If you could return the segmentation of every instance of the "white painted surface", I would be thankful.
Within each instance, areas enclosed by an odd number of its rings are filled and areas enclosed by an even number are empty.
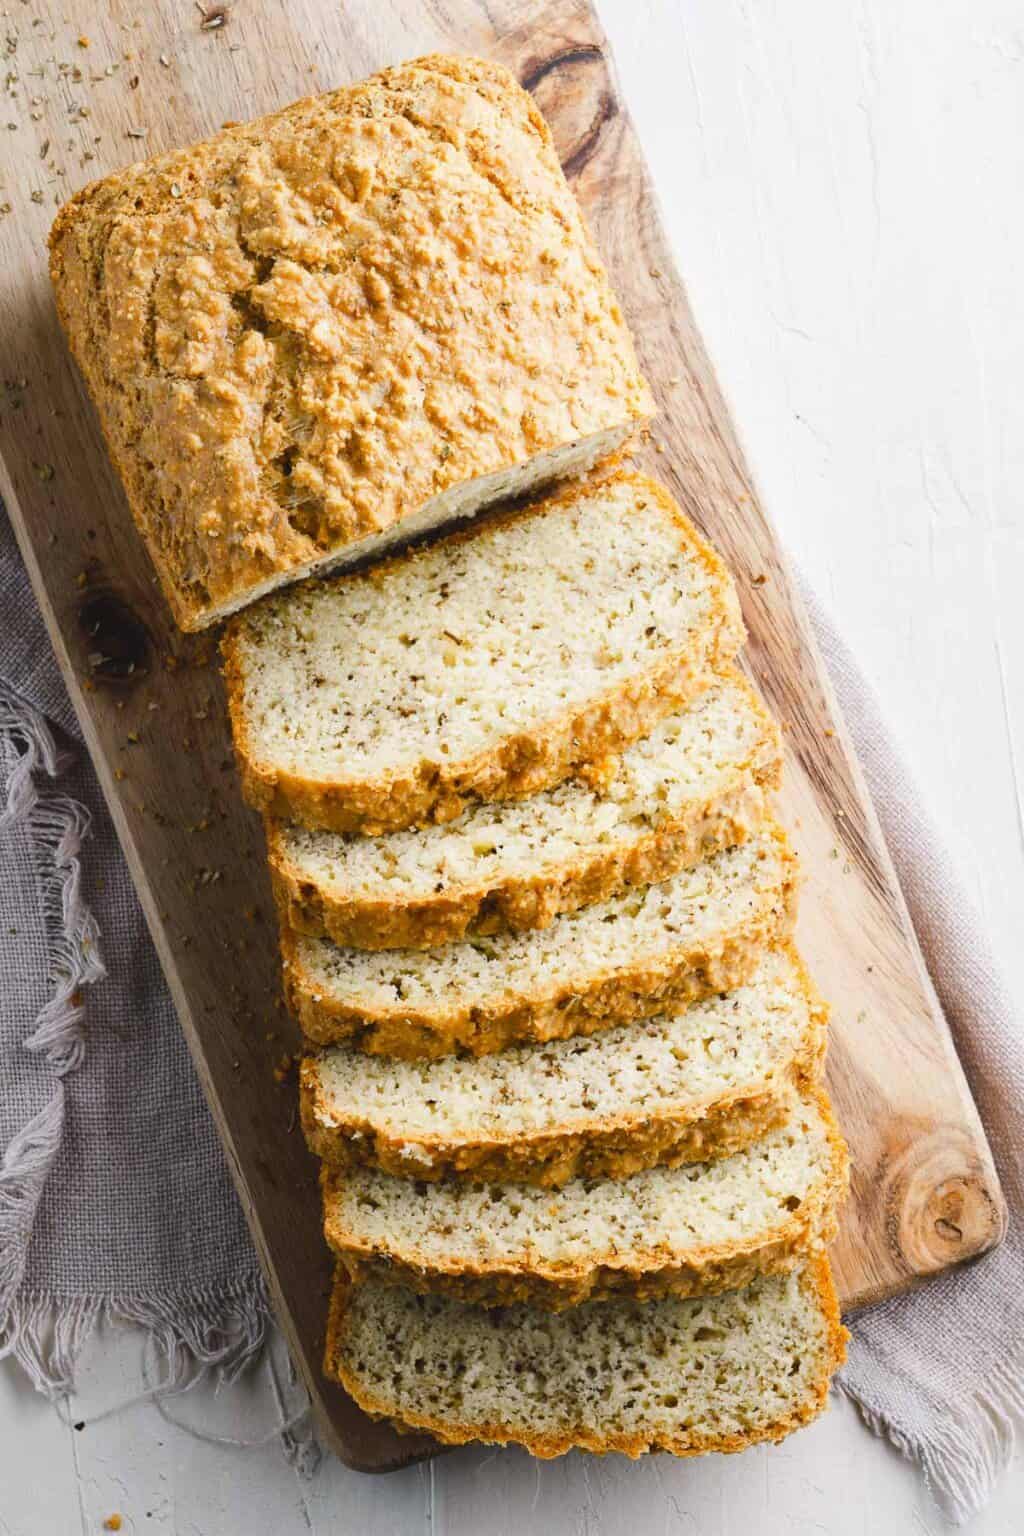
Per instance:
[[[1024,236],[1024,10],[1012,0],[600,0],[626,92],[658,182],[682,272],[770,512],[864,663],[1021,996],[1024,992],[1024,810],[1024,437],[1022,247]],[[314,1482],[302,1485],[275,1447],[243,1452],[200,1443],[141,1405],[75,1432],[28,1390],[9,1365],[0,1369],[0,1536],[52,1536],[95,1531],[117,1510],[127,1531],[194,1536],[291,1536],[306,1532],[382,1536],[532,1536],[536,1532],[703,1536],[784,1532],[860,1536],[944,1530],[917,1472],[866,1432],[847,1403],[782,1447],[696,1463],[565,1460],[540,1465],[517,1453],[474,1448],[386,1478],[366,1478],[328,1462]],[[133,1394],[138,1382],[139,1340],[121,1334],[91,1351],[76,1417]],[[225,1435],[257,1434],[266,1423],[267,1398],[256,1388],[243,1398],[191,1400],[174,1408]],[[1019,1456],[987,1511],[970,1526],[976,1536],[1020,1532],[1024,1515],[1024,1462]]]

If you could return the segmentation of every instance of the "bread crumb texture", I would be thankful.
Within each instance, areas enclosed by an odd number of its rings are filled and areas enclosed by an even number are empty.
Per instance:
[[[776,787],[781,772],[780,736],[762,704],[740,674],[729,669],[689,706],[669,716],[610,765],[609,781],[575,778],[525,800],[474,805],[453,822],[374,837],[318,831],[287,823],[268,822],[268,847],[278,902],[284,921],[294,930],[363,948],[431,947],[475,934],[546,927],[559,913],[606,899],[626,888],[660,881],[744,840],[765,818],[768,789]]]
[[[375,833],[456,818],[469,802],[529,796],[624,748],[711,683],[715,670],[734,657],[744,638],[732,579],[662,487],[643,475],[621,473],[609,479],[582,482],[525,510],[449,536],[362,573],[306,584],[259,604],[234,620],[223,645],[230,711],[244,789],[253,804],[271,814],[334,830]]]
[[[780,828],[769,820],[744,842],[658,884],[626,889],[612,898],[557,917],[547,928],[466,940],[434,950],[366,951],[282,932],[286,991],[307,1036],[321,1042],[352,1039],[362,1050],[409,1057],[444,1055],[456,1049],[480,1055],[498,1051],[517,1041],[544,1040],[584,1033],[664,1007],[676,1007],[748,981],[766,946],[787,938],[795,915],[798,864]]]
[[[575,1447],[598,1453],[617,1451],[634,1457],[657,1448],[679,1455],[739,1451],[761,1441],[777,1441],[818,1415],[825,1406],[830,1378],[845,1356],[846,1338],[827,1261],[819,1257],[783,1275],[759,1277],[749,1287],[710,1298],[591,1302],[556,1314],[522,1305],[490,1309],[371,1282],[353,1287],[339,1266],[329,1323],[324,1369],[367,1411],[456,1445],[471,1440],[521,1444],[539,1457],[554,1457]]]
[[[337,1166],[361,1162],[424,1181],[453,1176],[559,1185],[574,1176],[623,1177],[643,1167],[724,1156],[750,1143],[789,1114],[792,1088],[820,1075],[827,1015],[795,953],[787,950],[764,953],[749,983],[674,1014],[661,1014],[586,1036],[509,1049],[482,1059],[451,1055],[434,1061],[398,1060],[335,1047],[303,1062],[301,1072],[303,1126],[314,1151]]]
[[[178,621],[186,629],[198,628],[296,575],[381,547],[391,531],[418,530],[554,476],[577,471],[615,448],[653,411],[625,323],[557,159],[549,130],[527,93],[493,61],[433,56],[393,68],[352,87],[304,101],[179,152],[132,166],[84,189],[61,210],[51,233],[51,271],[60,316],[101,418],[106,440]]]
[[[622,1293],[646,1300],[661,1295],[710,1294],[748,1284],[757,1273],[782,1271],[823,1246],[835,1233],[837,1207],[847,1184],[847,1154],[823,1091],[814,1089],[794,1098],[785,1122],[743,1151],[716,1161],[646,1169],[622,1180],[574,1179],[559,1189],[452,1181],[433,1183],[395,1177],[372,1168],[324,1169],[324,1236],[354,1278],[369,1278],[493,1306],[524,1300],[553,1310]]]

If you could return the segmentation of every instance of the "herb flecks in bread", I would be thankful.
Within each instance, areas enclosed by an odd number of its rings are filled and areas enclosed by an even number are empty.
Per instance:
[[[636,1456],[658,1448],[679,1455],[740,1451],[761,1441],[776,1441],[815,1418],[825,1407],[830,1379],[845,1357],[846,1338],[827,1261],[822,1256],[787,1274],[757,1278],[748,1288],[706,1298],[593,1302],[555,1314],[524,1306],[490,1309],[374,1283],[353,1287],[340,1269],[332,1301],[324,1367],[368,1413],[423,1430],[452,1445],[474,1440],[521,1444],[538,1457],[553,1457],[574,1448]]]
[[[846,1189],[847,1155],[823,1091],[814,1089],[794,1098],[786,1121],[741,1152],[709,1162],[645,1169],[623,1180],[576,1178],[558,1189],[452,1180],[426,1183],[363,1166],[323,1172],[324,1228],[327,1241],[355,1279],[373,1279],[489,1306],[525,1302],[554,1310],[620,1294],[644,1298],[711,1294],[748,1284],[755,1275],[793,1268],[811,1251],[820,1251],[835,1233],[837,1207]]]
[[[252,804],[273,815],[332,830],[372,833],[452,819],[471,803],[532,795],[621,750],[706,687],[743,644],[743,627],[729,574],[660,486],[645,476],[624,473],[597,483],[586,482],[527,509],[445,537],[370,570],[298,587],[266,600],[232,621],[224,646],[231,720],[244,788]]]
[[[525,799],[472,805],[454,822],[374,837],[307,829],[295,823],[267,822],[268,849],[282,921],[296,931],[367,949],[437,946],[473,935],[546,927],[558,914],[607,899],[625,889],[659,882],[746,838],[759,827],[781,773],[780,733],[741,674],[729,669],[690,705],[665,719],[648,736],[626,748],[603,784],[577,778]]]
[[[785,939],[794,925],[798,881],[797,862],[781,829],[769,819],[741,844],[657,884],[623,890],[611,898],[559,916],[545,929],[468,939],[433,950],[365,951],[283,931],[285,991],[306,1035],[320,1043],[351,1040],[362,1050],[406,1057],[431,1057],[458,1050],[484,1056],[517,1042],[549,1040],[599,1030],[617,1022],[688,1003],[749,981],[767,946]]]
[[[788,1116],[792,1090],[818,1078],[822,1069],[827,1015],[794,951],[762,953],[748,983],[685,1009],[608,1027],[595,1034],[508,1049],[481,1059],[450,1055],[433,1061],[388,1059],[337,1046],[304,1061],[300,1072],[302,1121],[311,1149],[336,1167],[367,1164],[391,1173],[429,1181],[449,1177],[559,1185],[574,1177],[624,1177],[640,1169],[726,1156],[750,1144]]]

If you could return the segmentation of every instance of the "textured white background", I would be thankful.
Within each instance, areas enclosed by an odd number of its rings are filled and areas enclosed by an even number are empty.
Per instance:
[[[682,272],[770,513],[862,660],[1013,980],[1024,997],[1024,270],[1024,6],[1010,0],[600,0],[625,89],[658,183]],[[121,1511],[125,1531],[180,1536],[291,1536],[312,1531],[371,1536],[498,1536],[543,1533],[729,1536],[780,1532],[883,1536],[944,1530],[916,1472],[870,1436],[845,1402],[784,1447],[688,1464],[571,1458],[540,1465],[517,1453],[474,1448],[386,1478],[366,1478],[328,1462],[313,1484],[300,1484],[274,1447],[243,1452],[199,1444],[143,1405],[76,1432],[60,1423],[8,1366],[0,1368],[0,1536],[51,1536],[98,1531],[109,1513]],[[136,1389],[140,1342],[122,1336],[93,1350],[74,1415],[82,1418]],[[251,1400],[187,1401],[174,1410],[228,1434],[256,1433],[269,1422],[267,1401],[254,1390]],[[1024,1460],[1019,1456],[989,1509],[970,1527],[981,1536],[1024,1530]]]

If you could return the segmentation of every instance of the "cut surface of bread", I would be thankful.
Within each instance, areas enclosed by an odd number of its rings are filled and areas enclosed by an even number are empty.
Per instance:
[[[345,89],[299,101],[269,117],[227,128],[204,143],[126,168],[80,192],[61,210],[51,233],[51,273],[61,320],[99,412],[109,449],[180,626],[197,629],[294,578],[376,552],[387,544],[558,476],[577,473],[619,447],[653,412],[628,331],[558,160],[549,129],[527,92],[495,61],[435,56],[408,62]]]
[[[768,791],[778,786],[782,766],[779,731],[749,684],[731,668],[695,700],[654,727],[650,735],[624,749],[610,784],[567,781],[526,800],[473,805],[454,822],[374,837],[309,830],[301,825],[270,821],[267,826],[269,856],[281,918],[293,930],[366,949],[436,946],[475,934],[545,927],[557,914],[603,900],[626,888],[660,881],[743,839],[764,819]]]
[[[527,1302],[554,1310],[623,1293],[645,1300],[662,1295],[710,1294],[748,1284],[756,1274],[783,1271],[831,1239],[847,1177],[847,1155],[823,1091],[814,1088],[794,1098],[786,1121],[740,1153],[711,1162],[645,1169],[624,1180],[575,1179],[556,1190],[517,1185],[475,1185],[460,1181],[425,1183],[355,1166],[343,1173],[325,1169],[323,1181],[324,1229],[327,1241],[354,1279],[373,1279],[486,1305]]]
[[[361,1163],[428,1181],[446,1177],[559,1185],[574,1177],[624,1177],[642,1168],[725,1156],[748,1145],[788,1115],[791,1091],[821,1073],[827,1014],[794,950],[766,951],[750,983],[672,1015],[663,1014],[580,1037],[511,1049],[480,1059],[450,1056],[433,1061],[399,1061],[335,1046],[301,1063],[302,1121],[311,1149],[337,1167]]]
[[[787,1273],[756,1278],[748,1287],[708,1298],[594,1301],[555,1314],[523,1305],[492,1309],[373,1282],[353,1286],[339,1265],[328,1324],[325,1368],[367,1413],[430,1432],[445,1443],[516,1442],[540,1457],[553,1457],[574,1448],[636,1456],[657,1448],[679,1455],[739,1451],[761,1441],[777,1441],[818,1415],[825,1407],[830,1379],[845,1357],[845,1334],[827,1261],[822,1255]]]
[[[361,1050],[411,1057],[444,1055],[457,1050],[486,1055],[516,1042],[546,1040],[590,1031],[737,986],[750,976],[764,947],[787,936],[795,918],[797,863],[779,826],[768,820],[744,843],[658,884],[625,891],[609,899],[557,917],[546,929],[473,938],[435,950],[366,951],[334,945],[331,941],[282,932],[285,987],[295,1014],[308,1037],[320,1043],[353,1040]]]
[[[301,586],[264,602],[234,620],[223,645],[230,711],[244,790],[258,809],[315,827],[373,833],[455,818],[470,801],[525,797],[630,744],[703,688],[742,644],[742,623],[730,577],[663,488],[643,475],[621,473],[578,485],[528,508],[444,537],[365,572]]]

